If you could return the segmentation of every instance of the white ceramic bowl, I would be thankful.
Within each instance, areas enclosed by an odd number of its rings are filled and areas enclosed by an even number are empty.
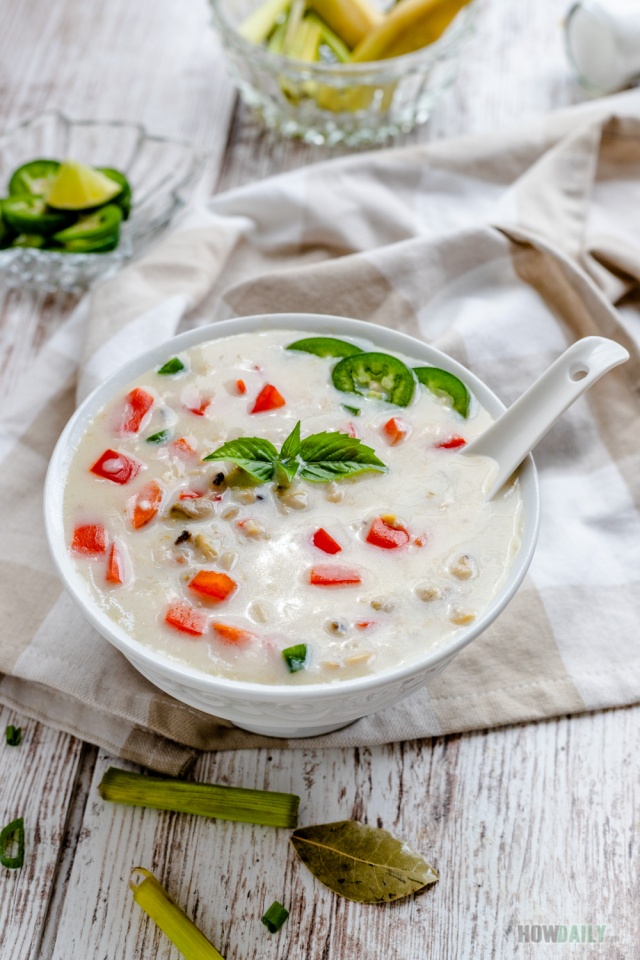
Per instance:
[[[305,686],[263,685],[213,676],[174,662],[136,640],[97,606],[81,573],[75,567],[65,540],[63,521],[63,495],[72,456],[90,421],[104,404],[134,378],[164,361],[167,357],[201,342],[240,333],[280,329],[302,330],[321,335],[362,337],[373,341],[380,349],[402,353],[425,363],[442,367],[464,380],[483,406],[496,418],[505,407],[483,382],[445,354],[411,337],[383,327],[347,318],[304,314],[272,314],[230,320],[192,330],[126,363],[86,399],[65,427],[52,456],[45,485],[45,523],[52,556],[64,584],[93,626],[123,653],[132,664],[156,686],[181,701],[204,712],[230,720],[244,730],[277,737],[308,737],[330,732],[395,703],[427,684],[449,664],[455,655],[491,624],[512,598],[523,579],[532,558],[539,526],[539,496],[536,470],[531,456],[523,465],[520,476],[524,519],[522,545],[503,587],[483,615],[444,646],[401,668],[357,679]]]

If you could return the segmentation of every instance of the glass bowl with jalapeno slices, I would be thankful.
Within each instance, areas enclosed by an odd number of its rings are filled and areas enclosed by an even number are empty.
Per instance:
[[[124,121],[71,120],[59,112],[46,112],[0,136],[0,275],[10,287],[29,287],[50,291],[80,292],[97,279],[113,271],[142,250],[167,228],[177,212],[185,206],[202,168],[202,159],[189,143],[150,135],[141,125]]]

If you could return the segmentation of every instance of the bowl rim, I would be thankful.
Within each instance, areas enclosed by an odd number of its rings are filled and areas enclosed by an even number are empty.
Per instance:
[[[332,78],[341,79],[345,78],[360,79],[370,74],[403,73],[413,67],[423,67],[437,61],[457,45],[473,25],[478,6],[478,0],[471,0],[459,10],[449,25],[438,39],[427,46],[403,55],[386,59],[359,63],[324,64],[320,63],[308,63],[275,53],[260,45],[247,40],[240,34],[223,9],[224,0],[209,0],[215,25],[225,40],[237,47],[242,55],[262,62],[266,65],[298,71],[302,80],[321,75],[325,80]]]
[[[177,335],[127,361],[98,386],[77,408],[59,437],[50,460],[45,481],[43,506],[46,536],[54,565],[65,587],[91,624],[135,665],[139,659],[154,672],[159,669],[191,687],[215,695],[232,694],[236,699],[269,702],[305,698],[314,701],[372,690],[409,677],[448,661],[487,628],[509,603],[525,577],[535,549],[540,521],[539,483],[533,458],[530,454],[520,468],[519,479],[523,502],[523,525],[521,545],[503,586],[477,621],[422,656],[394,669],[350,679],[300,685],[272,684],[235,680],[206,673],[175,660],[133,638],[99,607],[89,592],[87,581],[75,567],[65,539],[63,513],[63,497],[69,465],[79,440],[89,423],[108,400],[131,381],[175,353],[201,343],[240,333],[254,333],[288,329],[324,335],[346,335],[370,340],[383,349],[393,350],[443,368],[466,381],[473,392],[494,417],[506,408],[489,387],[467,368],[438,349],[405,333],[365,321],[325,314],[275,313],[237,317],[197,327]]]

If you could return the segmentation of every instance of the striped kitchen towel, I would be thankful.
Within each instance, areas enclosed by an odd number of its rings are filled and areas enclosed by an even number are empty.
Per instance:
[[[40,522],[43,479],[53,445],[76,401],[124,360],[188,326],[237,315],[294,311],[340,314],[387,325],[429,340],[471,368],[508,404],[575,338],[593,333],[615,338],[630,350],[631,360],[605,377],[562,418],[537,449],[543,511],[539,546],[528,579],[503,615],[428,687],[396,706],[313,741],[276,741],[293,746],[348,746],[410,739],[639,702],[640,694],[640,324],[640,92],[557,113],[510,133],[364,154],[316,165],[216,196],[141,260],[102,284],[46,345],[27,383],[1,412],[0,510],[4,535],[0,543],[0,701],[124,757],[169,773],[181,772],[197,750],[253,747],[270,742],[185,706],[153,687],[85,621],[56,578]]]

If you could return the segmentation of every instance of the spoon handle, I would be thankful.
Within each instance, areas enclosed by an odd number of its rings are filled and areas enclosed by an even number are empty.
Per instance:
[[[628,351],[614,340],[593,336],[581,339],[568,348],[530,388],[482,434],[461,450],[461,454],[484,455],[492,458],[498,462],[498,472],[487,494],[487,499],[491,499],[566,409],[605,373],[629,359]]]

